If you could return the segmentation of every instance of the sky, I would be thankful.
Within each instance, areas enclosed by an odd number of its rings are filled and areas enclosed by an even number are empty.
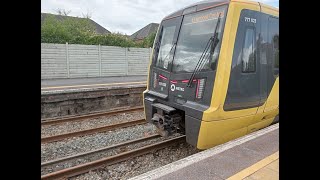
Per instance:
[[[69,16],[83,17],[83,15],[89,14],[93,20],[111,32],[119,32],[125,34],[130,35],[142,28],[150,23],[159,23],[166,16],[173,12],[189,5],[201,1],[199,0],[41,0],[41,13],[48,13],[57,14],[57,10],[61,9],[66,11],[70,11]],[[279,0],[260,0],[258,1],[275,7],[279,7]]]

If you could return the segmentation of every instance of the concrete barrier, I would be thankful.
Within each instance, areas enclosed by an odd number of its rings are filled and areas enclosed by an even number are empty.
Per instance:
[[[129,106],[127,107],[143,106],[142,96],[142,92],[146,89],[146,85],[130,85],[126,86],[120,86],[92,88],[72,89],[59,90],[41,91],[41,119],[73,115],[79,115],[97,112],[103,112],[119,108]]]
[[[91,45],[67,44],[57,44],[41,43],[41,79],[73,78],[103,77],[137,75],[146,75],[148,68],[151,52],[151,48],[127,48],[111,46]]]

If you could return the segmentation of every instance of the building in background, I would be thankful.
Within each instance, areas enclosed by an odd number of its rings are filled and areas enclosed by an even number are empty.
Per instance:
[[[152,34],[157,32],[159,25],[158,23],[151,23],[149,24],[136,32],[131,35],[130,38],[135,41],[141,41]]]

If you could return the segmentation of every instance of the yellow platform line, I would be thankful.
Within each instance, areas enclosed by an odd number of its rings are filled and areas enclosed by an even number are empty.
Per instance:
[[[99,86],[103,86],[116,85],[122,85],[126,84],[124,85],[137,84],[142,84],[147,82],[145,81],[141,81],[137,82],[130,82],[114,83],[98,84],[82,85],[67,86],[63,86],[47,87],[41,88],[41,90],[46,89],[53,89],[66,88],[81,87]]]
[[[227,180],[236,180],[243,179],[248,176],[254,173],[264,167],[276,160],[279,159],[279,151],[277,151],[277,152],[265,158],[249,167],[228,178]]]

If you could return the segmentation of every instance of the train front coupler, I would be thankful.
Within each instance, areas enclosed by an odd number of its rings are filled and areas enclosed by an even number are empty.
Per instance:
[[[163,104],[157,103],[151,105],[153,106],[151,107],[155,108],[156,111],[151,119],[151,123],[155,125],[159,134],[164,137],[167,137],[175,133],[180,132],[180,129],[179,124],[180,124],[182,120],[182,116],[181,115],[176,109]]]

